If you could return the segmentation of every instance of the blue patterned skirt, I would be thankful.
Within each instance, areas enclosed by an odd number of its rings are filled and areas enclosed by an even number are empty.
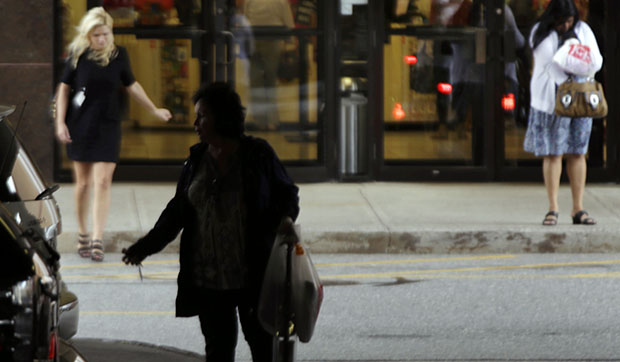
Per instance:
[[[531,108],[530,109],[527,131],[526,132],[524,142],[524,150],[533,153],[537,156],[544,156],[555,155],[560,156],[564,154],[587,154],[592,125],[592,118],[578,118],[562,117]]]

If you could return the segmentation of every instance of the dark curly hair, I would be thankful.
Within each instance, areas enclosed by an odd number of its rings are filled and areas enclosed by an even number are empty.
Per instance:
[[[240,97],[228,83],[222,82],[216,82],[208,84],[203,84],[195,93],[192,98],[194,104],[201,102],[210,111],[214,118],[214,127],[216,132],[222,136],[229,138],[238,138],[242,136],[244,131],[245,108],[241,103]]]
[[[535,49],[549,34],[554,28],[556,21],[568,18],[572,16],[574,19],[574,26],[569,30],[573,30],[579,19],[579,12],[573,0],[551,0],[547,7],[539,19],[539,25],[533,37],[533,45],[532,49]]]

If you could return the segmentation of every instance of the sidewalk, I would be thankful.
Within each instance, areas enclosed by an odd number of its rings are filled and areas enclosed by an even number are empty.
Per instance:
[[[400,183],[372,182],[367,183],[329,183],[299,184],[301,214],[296,222],[301,225],[303,240],[313,253],[417,253],[421,254],[470,253],[525,253],[554,252],[561,253],[620,252],[620,186],[613,184],[595,184],[587,186],[584,201],[585,207],[598,222],[596,226],[571,225],[571,199],[569,185],[562,185],[560,192],[560,220],[556,227],[541,226],[541,222],[547,210],[546,193],[543,184],[531,183]],[[105,236],[106,251],[117,252],[132,243],[151,228],[168,201],[174,195],[174,183],[115,183],[112,188],[111,210]],[[63,184],[55,196],[60,206],[63,219],[63,232],[59,238],[59,252],[64,253],[74,252],[78,233],[73,202],[73,185]],[[178,252],[178,238],[163,251]]]

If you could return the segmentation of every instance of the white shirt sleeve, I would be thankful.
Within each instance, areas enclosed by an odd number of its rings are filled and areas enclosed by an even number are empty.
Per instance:
[[[591,77],[602,68],[603,58],[597,43],[596,38],[593,32],[589,26],[585,22],[581,21],[576,25],[576,30],[577,36],[581,43],[588,46],[590,49],[590,53],[595,71],[593,74],[590,74]]]

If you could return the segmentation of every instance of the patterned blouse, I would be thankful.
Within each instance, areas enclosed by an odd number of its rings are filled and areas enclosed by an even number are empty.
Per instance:
[[[228,172],[223,175],[219,174],[215,166],[215,162],[207,149],[188,190],[189,199],[196,212],[198,231],[193,238],[191,255],[194,261],[193,279],[197,287],[222,290],[243,289],[247,274],[247,267],[244,232],[246,221],[246,208],[243,202],[241,162],[238,154],[234,154]]]

